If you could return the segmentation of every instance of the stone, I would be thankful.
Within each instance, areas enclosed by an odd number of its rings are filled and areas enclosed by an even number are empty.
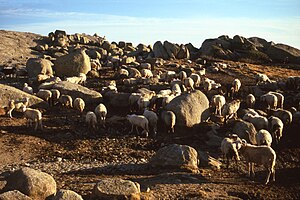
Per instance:
[[[131,180],[125,180],[118,178],[104,178],[99,181],[94,187],[92,194],[93,199],[140,199],[140,186],[138,183],[130,181]]]
[[[300,50],[290,46],[282,44],[273,44],[275,45],[271,45],[266,52],[266,53],[273,61],[283,63],[293,63],[300,64]]]
[[[232,133],[237,134],[241,139],[245,139],[248,143],[250,142],[252,144],[256,144],[256,137],[255,139],[256,134],[256,130],[253,124],[252,123],[241,120],[236,120],[231,123],[234,123],[232,131]]]
[[[198,155],[200,162],[200,166],[207,167],[211,167],[213,169],[217,169],[217,170],[221,169],[221,167],[222,163],[208,154],[207,152],[202,151],[198,151]]]
[[[4,189],[5,191],[12,190],[17,190],[35,200],[44,200],[52,196],[56,193],[56,183],[53,177],[50,175],[44,172],[26,167],[15,171],[9,176],[7,178],[7,183]]]
[[[42,74],[53,75],[53,71],[52,69],[53,63],[49,60],[41,58],[29,58],[26,63],[26,69],[28,73],[29,78],[36,78],[38,74]]]
[[[0,200],[33,200],[33,199],[24,194],[17,190],[12,190],[14,191],[3,192],[5,193],[0,194]]]
[[[198,171],[198,164],[199,164],[197,151],[194,148],[187,145],[171,144],[172,145],[165,146],[158,150],[155,154],[150,160],[149,164],[153,167],[172,168],[189,170],[189,171],[197,173]]]
[[[115,108],[129,108],[129,97],[131,94],[132,93],[127,93],[117,92],[119,93],[109,91],[104,94],[103,95],[106,103],[107,101],[109,105]]]
[[[190,54],[188,48],[184,47],[186,46],[182,44],[181,43],[179,51],[176,57],[178,59],[188,59],[190,58]]]
[[[175,58],[177,55],[180,49],[181,48],[177,45],[173,43],[167,42],[169,41],[164,41],[164,44],[163,45],[166,50],[168,54],[169,58],[175,59]]]
[[[208,146],[213,147],[220,147],[221,145],[221,141],[222,143],[223,138],[220,137],[215,134],[215,131],[211,130],[212,131],[208,131],[206,134],[206,135],[208,138],[209,139],[205,142]]]
[[[67,76],[69,77],[74,76],[78,76],[80,72],[81,73],[87,74],[91,69],[91,65],[89,56],[86,54],[84,50],[78,50],[63,56],[57,58],[54,62],[54,69],[56,73],[57,76],[62,76],[60,77]]]
[[[92,49],[87,52],[88,56],[92,59],[101,59],[101,55],[96,49]]]
[[[206,114],[208,114],[209,102],[205,94],[198,90],[197,90],[176,97],[166,106],[166,110],[169,110],[174,112],[176,116],[176,125],[183,126],[191,127],[195,125],[195,124],[199,124],[202,120],[207,118]]]
[[[48,109],[48,103],[43,100],[39,98],[34,95],[29,94],[18,89],[14,87],[2,84],[0,84],[0,97],[1,101],[0,102],[0,106],[1,108],[8,107],[8,104],[10,100],[21,100],[27,97],[29,98],[29,104],[27,104],[31,107]]]
[[[62,190],[57,191],[57,192],[53,198],[50,200],[82,200],[84,199],[80,196],[82,195],[80,195],[75,192],[74,191],[61,189]]]
[[[101,101],[102,103],[102,96],[99,92],[95,91],[83,86],[66,81],[62,81],[53,85],[52,89],[58,89],[62,95],[63,94],[69,95],[74,99],[78,97],[83,99],[84,100],[86,104],[94,104],[92,103],[99,104]]]
[[[154,56],[157,58],[161,58],[165,60],[168,60],[169,58],[169,56],[166,50],[161,42],[162,41],[158,41],[154,44],[153,48]]]

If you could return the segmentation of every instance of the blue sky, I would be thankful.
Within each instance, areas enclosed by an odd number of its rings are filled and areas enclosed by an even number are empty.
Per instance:
[[[245,37],[257,36],[276,43],[284,43],[300,49],[300,0],[204,0],[154,0],[150,1],[136,0],[59,0],[0,0],[0,29],[31,32],[47,35],[48,33],[57,29],[62,29],[67,31],[67,33],[85,33],[92,34],[97,33],[101,36],[105,36],[110,41],[124,41],[133,42],[136,46],[138,43],[151,44],[158,40],[162,41],[166,40],[177,43],[192,43],[199,48],[204,40],[210,38],[215,38],[221,35],[228,35],[232,37],[235,35],[241,35]]]

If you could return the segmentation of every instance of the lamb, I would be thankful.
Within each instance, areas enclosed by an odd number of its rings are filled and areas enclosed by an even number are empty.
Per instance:
[[[52,96],[52,92],[49,90],[41,89],[37,92],[36,96],[40,98],[49,103],[49,105],[51,105],[51,101],[50,101]]]
[[[28,106],[29,102],[29,98],[27,97],[23,100],[17,100],[19,101],[11,100],[9,101],[8,106],[9,109],[7,113],[10,118],[12,118],[12,111],[15,110],[19,112],[22,112],[22,107],[24,106]]]
[[[224,105],[222,109],[221,113],[224,118],[224,123],[226,123],[228,119],[232,117],[232,116],[236,118],[237,116],[237,112],[240,107],[240,100],[234,100],[225,104]]]
[[[151,70],[147,69],[142,69],[141,72],[141,76],[147,78],[152,78],[153,76],[153,74]]]
[[[199,87],[201,82],[201,80],[200,75],[196,74],[197,73],[192,73],[190,76],[190,78],[192,78],[194,82],[194,86],[197,87]]]
[[[246,97],[246,104],[248,108],[254,108],[254,107],[256,100],[253,94],[248,94]]]
[[[284,98],[283,94],[282,94],[278,92],[274,92],[270,91],[269,93],[268,91],[268,94],[272,94],[276,96],[277,98],[277,108],[279,108],[283,109],[284,99]]]
[[[228,138],[229,137],[227,137],[222,140],[221,145],[221,150],[224,158],[226,158],[227,164],[226,164],[228,169],[229,165],[229,159],[235,158],[236,166],[238,166],[237,163],[240,159],[238,152],[238,151],[241,146],[239,143],[241,143],[241,140],[236,136]]]
[[[262,74],[260,73],[255,75],[256,85],[263,83],[264,83],[268,82],[271,83],[271,81],[266,74]]]
[[[269,125],[271,134],[273,139],[275,140],[276,144],[278,144],[282,136],[283,128],[283,123],[280,118],[274,116],[270,116],[268,120],[269,120]]]
[[[192,78],[188,77],[189,78],[184,78],[183,80],[183,84],[187,89],[189,91],[194,90],[194,82]]]
[[[267,169],[268,173],[267,178],[266,176],[265,184],[268,184],[269,182],[270,175],[272,174],[273,181],[275,181],[275,174],[276,154],[275,152],[271,147],[267,146],[257,146],[249,144],[244,140],[242,140],[242,144],[240,150],[239,150],[241,154],[245,157],[246,161],[248,164],[248,173],[250,177],[255,175],[254,174],[254,163],[262,165]]]
[[[85,121],[88,127],[89,132],[93,132],[96,131],[97,127],[97,117],[95,113],[91,111],[87,112],[85,119]]]
[[[69,95],[64,95],[64,94],[60,96],[59,99],[59,103],[63,106],[68,108],[72,108],[73,107],[72,102],[73,104],[72,97]]]
[[[217,116],[217,114],[221,116],[222,107],[225,105],[226,101],[224,96],[220,95],[214,95],[212,98],[211,102],[211,106],[214,107],[215,107],[215,113]]]
[[[85,107],[85,103],[83,99],[81,98],[76,98],[73,103],[73,107],[81,113],[82,113]]]
[[[263,95],[260,98],[260,99],[262,103],[266,103],[267,107],[267,109],[276,109],[277,107],[278,101],[277,96],[273,94],[268,93]]]
[[[232,95],[233,96],[235,96],[239,91],[241,87],[241,81],[238,79],[234,79],[232,83],[233,90],[231,91],[233,92]]]
[[[259,115],[253,115],[249,113],[248,113],[244,115],[243,120],[250,122],[254,125],[257,131],[258,131],[262,129],[268,129],[268,122],[267,118]]]
[[[30,94],[33,94],[33,88],[27,85],[29,84],[25,83],[24,82],[23,91]]]
[[[275,109],[277,110],[272,110],[271,109],[270,114],[276,117],[280,118],[284,125],[286,125],[292,123],[292,119],[293,117],[291,112],[287,110],[283,109]]]
[[[51,102],[53,106],[56,105],[60,97],[60,91],[56,89],[52,89],[50,90],[52,94],[51,101],[53,102]]]
[[[175,132],[174,128],[176,123],[176,114],[175,116],[174,112],[170,111],[162,111],[161,114],[161,118],[165,127],[166,127],[167,133],[173,133]]]
[[[30,108],[27,108],[24,104],[21,109],[24,114],[24,116],[27,120],[27,126],[31,126],[33,121],[35,123],[35,127],[34,130],[36,131],[39,125],[41,131],[42,129],[43,131],[42,118],[42,114],[39,110]]]
[[[157,131],[157,127],[158,117],[156,113],[152,111],[145,109],[143,115],[148,119],[149,125],[149,129],[152,133],[153,131],[154,136],[156,135]]]
[[[131,123],[132,127],[130,133],[134,132],[133,131],[134,125],[136,128],[136,130],[138,134],[140,134],[138,128],[139,127],[141,127],[142,128],[144,133],[145,133],[146,137],[148,137],[149,129],[149,124],[148,120],[145,116],[141,115],[131,114],[133,115],[127,115],[127,120]]]
[[[263,145],[271,146],[272,142],[272,137],[270,133],[266,130],[264,129],[262,129],[258,131],[256,135],[256,141],[258,146]]]
[[[95,110],[94,111],[98,119],[98,122],[103,125],[104,128],[105,126],[107,112],[107,109],[105,105],[101,103],[95,108]]]

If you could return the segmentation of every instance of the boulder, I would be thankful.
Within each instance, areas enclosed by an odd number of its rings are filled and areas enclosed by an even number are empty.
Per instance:
[[[186,46],[182,44],[181,43],[179,51],[176,57],[178,59],[188,59],[190,58],[190,54],[188,48],[184,47]]]
[[[207,152],[199,151],[198,152],[200,162],[200,166],[207,167],[211,167],[213,169],[217,169],[217,170],[221,169],[221,167],[222,163],[208,154]]]
[[[82,200],[84,199],[80,196],[82,195],[80,195],[75,192],[74,191],[61,189],[62,190],[57,191],[57,192],[53,198],[50,200]]]
[[[282,44],[274,44],[276,45],[271,45],[266,52],[266,53],[273,61],[283,63],[295,63],[300,64],[300,50],[290,46]]]
[[[131,94],[132,93],[128,93],[118,92],[119,93],[109,91],[104,94],[103,95],[106,103],[107,101],[109,105],[116,108],[129,108],[129,97]]]
[[[62,81],[53,85],[52,89],[57,89],[63,94],[69,95],[74,99],[78,97],[83,99],[86,102],[84,103],[90,104],[94,103],[97,104],[101,102],[102,102],[102,96],[99,92],[95,91],[83,86],[66,81]]]
[[[253,124],[252,123],[241,120],[236,120],[232,123],[234,123],[233,130],[232,128],[232,133],[237,134],[241,139],[245,139],[246,141],[251,143],[252,144],[256,144],[256,140],[255,138],[256,134],[256,130]]]
[[[29,78],[36,78],[38,74],[42,74],[53,75],[53,71],[52,69],[53,63],[49,60],[41,58],[29,58],[26,63],[26,69],[28,73]]]
[[[207,118],[207,116],[203,116],[207,113],[209,106],[209,102],[205,94],[198,90],[196,90],[190,93],[178,96],[171,101],[166,107],[166,110],[169,110],[174,112],[176,116],[176,124],[180,126],[184,126],[191,127],[196,124],[200,123],[202,120]]]
[[[93,199],[140,199],[140,186],[138,183],[130,181],[131,180],[125,180],[118,178],[104,178],[99,181],[94,187],[92,195]]]
[[[216,39],[206,39],[202,44],[200,49],[201,55],[206,56],[215,56],[216,47],[218,47],[223,50],[225,49],[229,49],[231,47],[231,43],[229,41],[218,38]]]
[[[221,145],[222,140],[224,139],[216,135],[216,131],[212,130],[210,132],[209,130],[206,134],[206,135],[208,139],[205,143],[209,146],[212,147],[220,147]]]
[[[182,169],[188,170],[194,172],[198,173],[198,164],[199,164],[197,151],[194,148],[187,145],[172,144],[167,146],[163,147],[156,152],[154,156],[150,159],[150,163],[149,163],[152,167],[156,167]]]
[[[169,56],[165,48],[161,42],[162,41],[157,41],[154,45],[153,47],[153,51],[155,58],[161,58],[165,60],[169,59]]]
[[[164,44],[163,45],[169,57],[170,58],[175,59],[180,49],[181,48],[177,45],[173,43],[167,42],[169,41],[164,41]]]
[[[48,108],[48,103],[41,99],[35,96],[22,91],[14,87],[2,84],[0,84],[0,99],[1,99],[0,103],[0,107],[2,108],[7,107],[10,100],[21,100],[27,97],[29,98],[29,106],[31,107],[46,108],[44,109]]]
[[[33,200],[33,199],[24,194],[17,190],[12,190],[14,191],[3,192],[5,193],[0,194],[0,200]]]
[[[247,39],[252,42],[258,50],[262,51],[266,51],[270,46],[271,45],[270,42],[268,42],[264,39],[257,37],[252,37]]]
[[[90,59],[88,55],[86,54],[84,50],[78,50],[58,58],[54,61],[54,68],[57,76],[62,76],[60,77],[67,76],[78,76],[80,72],[81,73],[87,74],[91,69]]]
[[[33,169],[25,167],[15,171],[9,176],[7,178],[7,183],[4,189],[4,191],[15,190],[17,190],[35,200],[44,200],[49,197],[50,197],[56,193],[56,183],[52,176],[46,173]]]

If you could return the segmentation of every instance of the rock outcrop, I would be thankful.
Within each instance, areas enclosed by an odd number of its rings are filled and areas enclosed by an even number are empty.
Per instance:
[[[0,194],[0,200],[33,200],[33,199],[24,194],[17,190],[12,190],[14,191],[3,192],[5,193]]]
[[[53,75],[53,71],[52,69],[53,63],[49,60],[41,58],[30,58],[29,60],[28,58],[26,65],[26,69],[28,73],[29,78],[36,78],[38,74],[42,74]]]
[[[57,191],[55,195],[51,200],[82,200],[84,199],[80,195],[75,192],[74,191],[61,189],[62,190]]]

